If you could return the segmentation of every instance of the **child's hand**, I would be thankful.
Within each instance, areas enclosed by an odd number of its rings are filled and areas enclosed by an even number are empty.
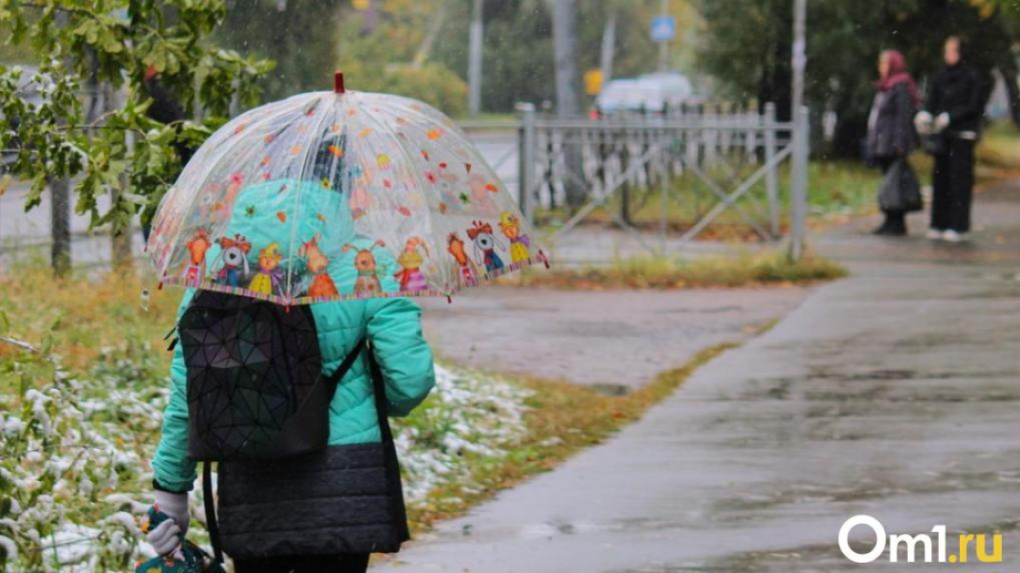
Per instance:
[[[158,523],[153,523],[153,528],[145,530],[148,541],[159,555],[167,555],[179,547],[187,532],[190,516],[188,509],[188,496],[186,492],[174,493],[156,490],[153,507],[156,511],[165,514],[168,518]]]

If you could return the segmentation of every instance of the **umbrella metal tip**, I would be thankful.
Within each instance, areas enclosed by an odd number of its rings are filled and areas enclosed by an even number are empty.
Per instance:
[[[334,89],[335,93],[340,94],[345,93],[344,80],[343,73],[337,70],[334,75]]]

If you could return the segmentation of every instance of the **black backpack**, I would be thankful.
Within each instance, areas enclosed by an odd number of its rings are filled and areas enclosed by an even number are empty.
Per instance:
[[[203,486],[210,533],[218,560],[222,562],[211,489],[210,462],[282,459],[325,448],[329,437],[329,406],[339,382],[356,360],[365,344],[360,341],[331,376],[323,376],[323,365],[313,314],[308,306],[285,307],[265,301],[213,291],[199,291],[178,321],[177,332],[187,372],[187,398],[189,417],[188,458],[204,462]]]

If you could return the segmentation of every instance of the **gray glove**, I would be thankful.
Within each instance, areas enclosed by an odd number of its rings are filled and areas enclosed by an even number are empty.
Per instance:
[[[923,110],[915,116],[914,121],[915,128],[918,133],[922,135],[930,135],[933,130],[933,116],[928,112]]]
[[[935,129],[936,133],[940,132],[944,130],[950,126],[951,122],[951,117],[947,112],[943,112],[935,118]]]
[[[156,490],[154,507],[159,511],[165,514],[170,518],[147,533],[147,539],[150,544],[159,555],[167,555],[179,547],[181,537],[187,534],[190,517],[188,506],[188,496],[187,492],[177,493]]]

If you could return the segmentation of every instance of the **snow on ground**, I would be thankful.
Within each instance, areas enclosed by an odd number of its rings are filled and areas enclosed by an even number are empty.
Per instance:
[[[136,560],[152,557],[152,548],[142,542],[133,518],[146,510],[150,497],[148,461],[152,458],[167,394],[168,381],[147,379],[144,369],[123,360],[100,365],[89,376],[74,380],[58,367],[47,377],[36,378],[34,387],[0,396],[0,565],[10,570],[71,571],[79,573],[126,570]],[[471,486],[472,460],[497,458],[527,431],[522,420],[529,391],[502,379],[437,365],[435,390],[426,402],[409,418],[394,420],[394,434],[403,470],[407,503],[423,503],[430,491],[453,480]],[[192,516],[204,520],[199,486],[191,497]],[[200,525],[192,527],[196,541],[206,540]],[[11,386],[0,384],[0,391]]]
[[[484,376],[474,372],[455,370],[436,366],[436,387],[425,406],[406,423],[394,422],[395,441],[404,475],[405,495],[409,504],[422,502],[427,494],[444,481],[454,480],[465,482],[470,479],[470,466],[464,454],[469,453],[495,459],[503,455],[503,449],[522,437],[526,430],[523,423],[524,403],[530,392],[501,379]]]

